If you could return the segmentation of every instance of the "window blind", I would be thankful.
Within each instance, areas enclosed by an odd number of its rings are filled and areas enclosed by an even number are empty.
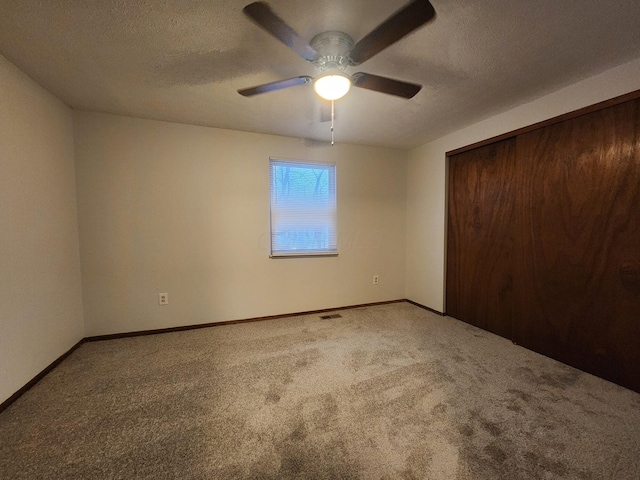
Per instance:
[[[309,255],[337,254],[337,214],[336,191],[336,164],[292,161],[288,160],[270,159],[271,195],[271,256]]]

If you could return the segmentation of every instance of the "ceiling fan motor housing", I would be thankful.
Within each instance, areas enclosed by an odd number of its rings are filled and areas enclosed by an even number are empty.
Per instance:
[[[335,31],[329,31],[318,34],[311,40],[310,44],[321,56],[312,63],[322,72],[328,69],[334,69],[345,70],[350,64],[350,53],[354,46],[354,41],[349,35],[343,32]]]

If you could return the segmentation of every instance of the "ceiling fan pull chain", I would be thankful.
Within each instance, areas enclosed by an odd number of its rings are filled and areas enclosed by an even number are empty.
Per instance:
[[[334,100],[331,100],[331,144],[333,147],[334,143]]]

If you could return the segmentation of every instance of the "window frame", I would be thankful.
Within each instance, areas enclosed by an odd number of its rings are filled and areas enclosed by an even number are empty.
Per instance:
[[[339,255],[338,248],[338,216],[337,193],[337,166],[335,162],[312,161],[295,159],[288,159],[277,157],[269,157],[269,194],[270,214],[269,218],[270,224],[269,238],[270,242],[270,258],[293,258],[316,257],[336,257]],[[288,165],[299,168],[307,168],[312,169],[312,165],[317,165],[328,171],[329,179],[329,193],[332,197],[334,226],[333,224],[335,240],[335,249],[326,249],[306,250],[297,252],[292,250],[274,250],[274,227],[273,223],[274,213],[274,192],[273,167],[277,165],[284,166]]]

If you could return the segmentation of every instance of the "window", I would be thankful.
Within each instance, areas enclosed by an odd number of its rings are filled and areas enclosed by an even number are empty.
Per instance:
[[[271,193],[271,256],[320,255],[337,255],[336,164],[289,161],[270,159]]]

